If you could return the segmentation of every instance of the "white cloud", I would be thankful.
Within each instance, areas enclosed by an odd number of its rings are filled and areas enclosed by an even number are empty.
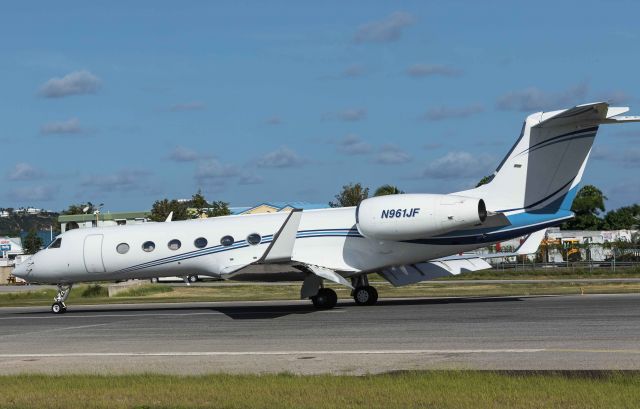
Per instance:
[[[487,155],[472,154],[467,152],[450,152],[443,156],[430,162],[421,174],[425,177],[448,180],[473,178],[479,180],[484,176],[490,173],[492,166],[496,165],[494,159]]]
[[[282,119],[280,117],[276,116],[274,116],[267,118],[267,120],[265,122],[266,124],[271,125],[279,125],[283,123]]]
[[[20,187],[9,191],[7,196],[13,201],[18,202],[49,201],[53,200],[58,190],[58,186],[38,186]]]
[[[171,160],[177,162],[192,162],[197,160],[201,158],[201,155],[197,152],[191,149],[181,146],[176,146],[170,153],[168,157]]]
[[[427,120],[435,121],[448,119],[453,118],[464,118],[480,113],[484,112],[484,107],[479,104],[472,105],[463,107],[445,107],[443,106],[439,107],[431,108],[424,114],[423,118]]]
[[[413,24],[415,19],[412,15],[406,12],[396,11],[383,20],[366,23],[358,28],[353,38],[354,42],[359,43],[371,42],[374,43],[381,43],[397,41],[401,37],[403,29]]]
[[[46,98],[59,98],[73,95],[92,94],[96,93],[101,86],[101,80],[89,71],[83,70],[70,73],[61,78],[54,77],[50,79],[41,86],[39,93],[42,96]]]
[[[355,134],[349,134],[344,136],[341,140],[337,142],[337,146],[339,151],[348,155],[361,155],[370,153],[372,150],[372,146],[364,141],[361,137]]]
[[[44,172],[39,169],[34,167],[27,163],[22,162],[16,164],[12,170],[7,174],[7,179],[11,181],[20,181],[33,180],[41,178],[44,176]]]
[[[539,110],[550,111],[555,109],[566,108],[584,102],[588,93],[589,87],[587,83],[583,82],[565,90],[557,92],[546,92],[535,87],[531,87],[521,90],[512,91],[498,98],[496,106],[502,110],[515,110],[523,112],[541,111]]]
[[[178,112],[199,111],[203,110],[207,107],[203,102],[197,101],[192,101],[184,103],[179,103],[172,105],[169,109],[169,111],[174,112]]]
[[[257,160],[257,167],[272,168],[285,168],[298,167],[304,165],[306,161],[294,151],[286,147],[282,147],[274,151],[266,154]]]
[[[240,175],[239,171],[235,166],[222,163],[216,159],[208,159],[198,163],[195,174],[195,178],[200,182],[210,181],[209,182],[216,180],[221,181],[227,178],[235,177]]]
[[[376,155],[374,161],[379,164],[388,165],[404,164],[411,161],[411,156],[407,153],[394,145],[388,144],[382,146],[379,151]]]
[[[77,118],[71,118],[65,121],[57,121],[46,123],[40,128],[40,133],[44,135],[75,135],[83,133],[85,130],[81,127],[80,122]]]
[[[365,67],[359,64],[354,64],[349,66],[343,71],[342,76],[345,78],[354,78],[363,76],[366,72],[366,71]]]
[[[240,177],[238,181],[239,185],[251,185],[260,184],[264,183],[264,179],[261,175],[255,174],[245,174]]]
[[[595,147],[590,156],[592,159],[597,160],[609,161],[627,168],[634,168],[640,166],[640,149],[634,148],[627,148],[622,151],[618,150],[614,150],[604,147]]]
[[[453,67],[447,65],[435,64],[414,64],[408,68],[406,72],[410,76],[415,78],[431,76],[442,76],[453,77],[461,75],[461,71]]]
[[[323,116],[323,120],[328,120],[337,119],[348,122],[353,122],[362,120],[366,118],[367,114],[367,110],[363,108],[349,108],[341,111],[335,112],[325,113]]]
[[[82,181],[81,186],[95,190],[111,192],[116,191],[122,191],[124,192],[136,190],[148,190],[148,180],[149,172],[143,170],[129,169],[123,169],[112,173],[99,175],[91,175],[87,177]]]
[[[599,94],[595,100],[608,102],[612,104],[625,104],[633,101],[633,97],[626,92],[621,90],[611,90],[613,91],[603,92]]]

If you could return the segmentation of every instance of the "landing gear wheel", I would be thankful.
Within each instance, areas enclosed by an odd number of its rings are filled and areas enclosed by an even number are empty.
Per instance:
[[[51,311],[55,314],[61,314],[65,313],[67,309],[66,305],[62,302],[54,302],[51,307]]]
[[[337,294],[331,289],[325,288],[321,288],[315,296],[311,297],[314,306],[319,309],[330,309],[335,307],[337,303]]]
[[[197,275],[190,275],[189,277],[188,275],[188,280],[190,283],[194,283],[198,281],[199,281],[199,279]]]
[[[378,296],[377,290],[371,286],[362,286],[356,288],[353,293],[353,297],[357,305],[373,305],[377,302]]]

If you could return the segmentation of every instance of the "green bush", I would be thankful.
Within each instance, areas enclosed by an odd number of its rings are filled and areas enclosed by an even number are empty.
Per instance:
[[[99,284],[95,284],[93,285],[89,285],[85,288],[81,294],[81,297],[88,298],[104,297],[108,297],[108,289]]]

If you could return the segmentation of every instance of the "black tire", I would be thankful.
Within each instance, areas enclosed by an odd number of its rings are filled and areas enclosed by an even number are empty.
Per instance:
[[[62,314],[66,312],[66,305],[62,302],[54,302],[51,307],[51,309],[52,313],[57,314]]]
[[[199,279],[197,275],[189,275],[187,278],[189,283],[194,283],[198,281],[199,281]]]
[[[159,281],[157,277],[153,277],[155,278],[151,278],[150,281],[150,282],[156,284],[154,283],[158,283],[158,281]]]
[[[361,286],[363,287],[358,287],[354,290],[353,297],[357,305],[373,305],[377,302],[378,296],[378,292],[374,287],[370,286]]]
[[[338,298],[336,293],[331,289],[325,288],[321,288],[316,296],[311,297],[314,306],[319,309],[330,309],[335,307],[337,303]]]

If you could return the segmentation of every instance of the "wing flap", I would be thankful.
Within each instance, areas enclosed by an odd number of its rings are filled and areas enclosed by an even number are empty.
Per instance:
[[[472,271],[476,271],[491,268],[491,265],[479,257],[473,258],[451,260],[433,261],[422,263],[390,267],[383,270],[380,274],[394,286],[402,286],[453,275],[458,275],[463,272]]]

